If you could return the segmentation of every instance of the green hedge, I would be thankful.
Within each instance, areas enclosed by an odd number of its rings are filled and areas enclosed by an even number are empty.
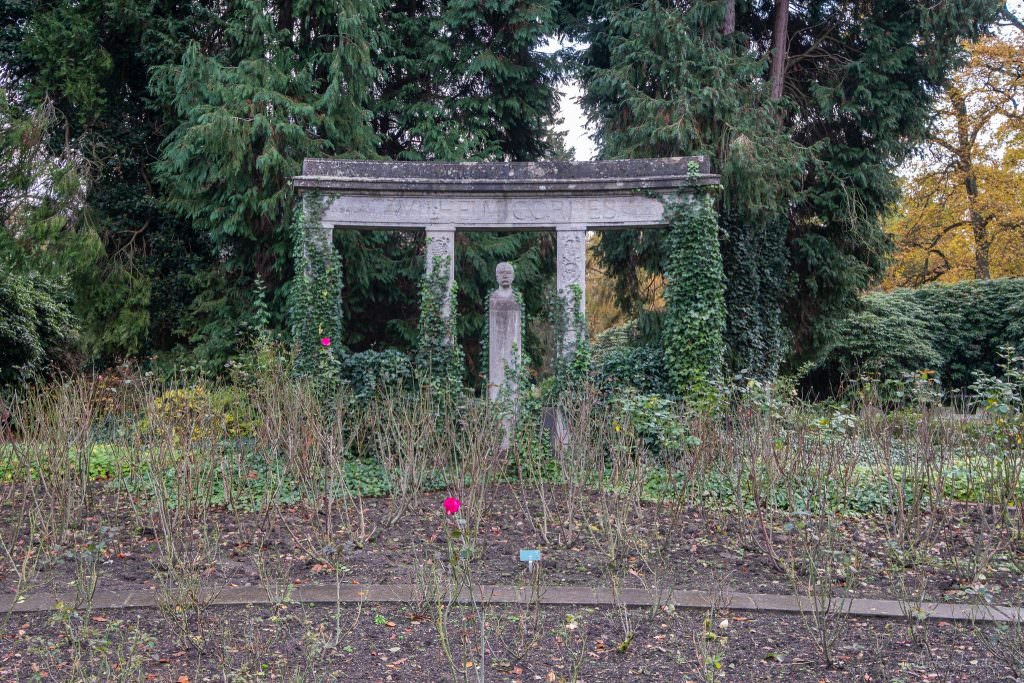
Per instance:
[[[633,319],[605,331],[594,339],[590,372],[592,381],[603,390],[612,392],[629,386],[643,393],[670,396],[675,394],[671,378],[668,373],[664,350],[660,344],[652,343],[642,334],[637,320]]]
[[[1024,279],[1008,278],[998,280],[968,281],[950,285],[931,285],[916,289],[901,289],[888,293],[875,293],[862,297],[863,309],[849,316],[843,325],[839,343],[832,348],[823,362],[808,375],[805,384],[820,393],[829,393],[849,378],[868,373],[896,379],[918,370],[935,370],[946,389],[959,389],[970,385],[977,373],[998,374],[999,348],[1007,344],[1024,349]]]
[[[381,390],[406,385],[413,376],[412,361],[409,356],[396,349],[387,349],[382,351],[371,350],[341,355],[340,362],[342,379],[346,381],[354,397],[361,401],[369,401]]]

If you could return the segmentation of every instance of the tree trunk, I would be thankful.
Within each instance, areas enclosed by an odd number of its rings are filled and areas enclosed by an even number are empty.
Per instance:
[[[971,225],[974,242],[975,268],[975,278],[981,280],[990,280],[990,257],[991,237],[988,231],[989,219],[983,216],[977,207],[979,198],[977,175],[973,167],[972,144],[969,113],[967,108],[966,97],[956,89],[950,89],[950,98],[956,114],[957,136],[957,150],[956,159],[957,169],[962,175],[967,201],[967,219]]]
[[[789,0],[776,0],[775,9],[775,18],[773,34],[774,51],[770,70],[771,100],[780,100],[783,93],[785,62],[787,54],[788,36]]]
[[[736,20],[736,0],[726,0],[725,9],[725,15],[723,27],[723,35],[727,36],[732,34],[735,32]]]
[[[1009,9],[1009,3],[1004,3],[1000,13],[1003,19],[1007,21],[1011,25],[1020,32],[1024,32],[1024,22]]]
[[[979,280],[986,280],[991,279],[990,266],[990,252],[991,242],[987,227],[988,221],[972,208],[970,213],[975,245],[975,278]]]
[[[278,4],[278,8],[277,27],[279,31],[292,30],[294,20],[293,13],[292,0],[281,0]]]

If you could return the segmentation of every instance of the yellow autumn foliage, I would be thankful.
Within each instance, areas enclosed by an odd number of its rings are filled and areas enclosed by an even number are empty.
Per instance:
[[[916,286],[930,282],[954,282],[966,279],[984,279],[1024,275],[1024,36],[1020,33],[1007,37],[992,36],[966,46],[971,58],[956,74],[937,105],[934,129],[904,181],[904,197],[888,221],[888,231],[896,246],[893,262],[884,282],[885,287]]]

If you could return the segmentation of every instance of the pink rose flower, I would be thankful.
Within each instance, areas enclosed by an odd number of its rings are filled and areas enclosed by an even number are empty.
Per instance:
[[[331,344],[331,339],[328,337],[325,337],[321,338],[320,343],[325,347],[329,347]]]
[[[443,502],[443,506],[445,510],[448,515],[454,515],[460,508],[461,504],[459,500],[453,497],[447,497]]]

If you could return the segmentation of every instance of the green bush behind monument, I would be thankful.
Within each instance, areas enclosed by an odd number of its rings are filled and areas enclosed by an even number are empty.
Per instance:
[[[1007,345],[1024,349],[1024,279],[1009,278],[996,280],[967,281],[950,285],[935,284],[917,289],[898,289],[889,293],[873,293],[862,298],[863,308],[844,320],[838,341],[820,364],[808,374],[805,384],[820,392],[840,387],[844,379],[871,372],[883,379],[896,379],[919,370],[934,370],[946,389],[960,389],[972,383],[977,373],[998,374],[1000,348]]]

